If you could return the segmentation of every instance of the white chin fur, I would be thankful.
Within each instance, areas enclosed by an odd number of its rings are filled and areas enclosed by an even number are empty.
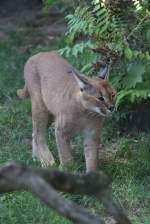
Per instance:
[[[93,111],[99,114],[100,114],[100,115],[105,117],[107,115],[103,113],[100,109],[101,108],[95,107],[93,107],[92,110]]]

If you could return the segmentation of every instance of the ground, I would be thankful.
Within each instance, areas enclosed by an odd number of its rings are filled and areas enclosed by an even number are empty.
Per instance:
[[[64,46],[63,37],[65,27],[63,18],[58,15],[54,18],[48,18],[42,15],[38,9],[35,14],[29,10],[25,17],[24,16],[18,21],[16,16],[7,16],[0,21],[0,113],[0,164],[13,160],[32,166],[40,166],[39,162],[33,162],[31,154],[31,135],[32,131],[31,114],[31,108],[30,99],[21,101],[16,95],[16,90],[23,86],[23,66],[28,57],[33,54],[40,51],[48,51],[54,49],[58,49]],[[108,174],[112,180],[112,185],[115,198],[124,206],[128,213],[134,224],[150,224],[150,141],[150,137],[149,133],[140,133],[137,131],[127,133],[123,135],[118,132],[117,127],[112,129],[112,122],[113,118],[110,118],[105,125],[102,136],[102,142],[105,147],[100,153],[99,168]],[[11,224],[24,224],[29,223],[34,224],[55,224],[60,223],[64,224],[71,223],[50,210],[37,199],[33,197],[30,193],[25,192],[19,193],[2,194],[0,197],[0,223]],[[94,212],[101,214],[108,223],[114,223],[106,214],[100,203],[92,198],[77,196],[69,196],[69,198],[82,205],[89,208]],[[74,142],[74,157],[77,162],[74,172],[84,172],[85,168],[84,158],[82,152],[82,139],[79,135]],[[53,129],[49,129],[49,147],[53,152],[56,159],[58,158]]]

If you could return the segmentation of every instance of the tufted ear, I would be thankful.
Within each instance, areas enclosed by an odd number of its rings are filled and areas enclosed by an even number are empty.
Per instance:
[[[98,77],[102,79],[107,79],[108,75],[108,67],[104,67],[100,68],[99,72]]]
[[[87,88],[87,86],[91,85],[86,77],[82,76],[77,70],[72,70],[68,72],[71,73],[74,75],[74,76],[81,90],[83,90]]]

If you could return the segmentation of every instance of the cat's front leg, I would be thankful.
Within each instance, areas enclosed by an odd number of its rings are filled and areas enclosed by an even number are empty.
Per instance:
[[[100,141],[100,129],[98,128],[96,129],[92,128],[88,128],[84,130],[84,150],[86,165],[86,170],[87,172],[91,171],[95,171],[97,169],[98,157],[98,153]]]
[[[64,165],[71,161],[72,161],[71,149],[70,144],[70,135],[62,130],[62,129],[56,127],[55,130],[56,142],[58,150],[59,157],[61,165]]]

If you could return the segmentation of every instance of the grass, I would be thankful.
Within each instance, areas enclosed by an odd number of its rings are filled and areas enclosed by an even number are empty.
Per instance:
[[[61,46],[58,38],[52,43],[45,43],[39,48],[38,40],[31,45],[32,34],[25,30],[14,33],[10,33],[7,40],[0,42],[0,164],[13,160],[32,166],[37,166],[40,164],[32,162],[31,149],[31,135],[32,131],[31,116],[31,107],[29,99],[21,101],[16,95],[16,89],[20,88],[23,84],[23,66],[26,60],[30,55],[42,50],[51,50],[51,46],[57,49]],[[132,219],[134,224],[150,224],[150,174],[150,133],[133,133],[132,137],[119,137],[113,133],[115,132],[112,127],[107,125],[103,132],[102,140],[106,147],[106,152],[100,156],[99,169],[103,170],[111,177],[113,181],[112,185],[115,198],[124,206]],[[33,197],[30,193],[24,192],[20,193],[16,193],[4,194],[0,195],[0,223],[27,224],[25,223],[38,224],[55,224],[59,223],[66,224],[70,222],[60,216],[51,210],[50,210],[37,199]],[[92,208],[92,210],[102,214],[105,218],[106,215],[100,203],[86,197],[76,196],[67,196],[72,200],[81,204],[86,207]],[[81,138],[79,135],[74,142],[75,151],[74,155],[76,162],[76,172],[83,172],[85,168],[84,158],[82,154]],[[56,158],[58,158],[54,137],[53,129],[50,129],[49,136],[49,146],[53,152]],[[108,134],[110,138],[108,141]],[[43,36],[38,35],[42,38]]]

